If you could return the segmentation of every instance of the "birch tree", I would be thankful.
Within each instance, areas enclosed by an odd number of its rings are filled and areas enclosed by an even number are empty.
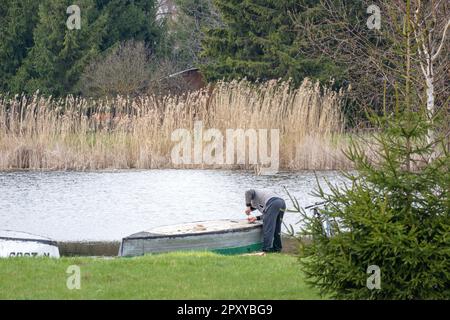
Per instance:
[[[435,83],[443,83],[445,91],[448,95],[448,78],[449,72],[448,49],[448,30],[450,27],[450,14],[447,1],[438,0],[434,0],[422,2],[421,0],[416,0],[415,5],[413,19],[413,31],[417,49],[419,66],[424,78],[426,90],[426,104],[429,119],[431,122],[436,113],[435,94]],[[428,133],[428,142],[432,143],[432,132]]]
[[[448,54],[449,44],[450,2],[443,0],[382,0],[375,2],[380,9],[381,20],[380,27],[371,29],[361,17],[374,2],[363,0],[356,4],[352,1],[340,0],[320,0],[321,10],[315,9],[317,18],[304,19],[304,17],[294,14],[292,16],[298,31],[298,36],[307,41],[303,53],[311,56],[324,55],[347,67],[353,98],[362,106],[369,106],[376,109],[383,105],[383,92],[373,88],[382,88],[385,82],[387,86],[388,97],[394,98],[394,84],[409,82],[407,86],[400,85],[401,94],[409,95],[405,91],[413,85],[423,89],[424,95],[417,95],[417,101],[411,99],[418,107],[421,103],[426,104],[430,121],[439,109],[441,109],[447,104],[450,90],[448,76],[449,65]],[[408,56],[405,62],[401,59],[402,55]],[[411,52],[402,52],[408,47]],[[366,19],[370,18],[367,12]]]

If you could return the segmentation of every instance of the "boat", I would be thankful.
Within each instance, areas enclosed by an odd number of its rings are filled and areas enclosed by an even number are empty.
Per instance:
[[[147,231],[136,233],[122,239],[119,251],[119,256],[129,257],[155,253],[192,250],[201,251],[210,251],[222,254],[240,254],[258,251],[262,249],[263,234],[262,233],[262,223],[258,221],[250,224],[247,220],[215,220],[213,221],[204,221],[175,225],[158,227]]]
[[[59,250],[56,242],[48,238],[24,232],[7,230],[0,230],[0,258],[19,257],[45,257],[60,258]]]

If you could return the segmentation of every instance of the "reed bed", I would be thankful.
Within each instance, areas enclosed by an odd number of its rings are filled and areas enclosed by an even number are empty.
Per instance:
[[[212,87],[178,96],[157,97],[152,95],[136,97],[120,97],[95,100],[69,96],[65,98],[57,99],[36,94],[30,97],[24,95],[12,97],[0,96],[0,170],[30,169],[35,170],[71,170],[177,168],[213,168],[205,164],[188,165],[174,165],[171,159],[171,152],[174,146],[171,136],[175,129],[185,128],[192,132],[196,121],[202,121],[204,129],[215,128],[224,133],[228,129],[278,129],[280,134],[280,147],[279,152],[280,168],[286,170],[321,170],[350,168],[350,163],[340,151],[347,146],[344,130],[344,119],[341,110],[341,93],[326,89],[306,79],[300,87],[294,89],[287,82],[271,81],[255,85],[246,81],[221,82]],[[243,165],[214,165],[214,168],[253,169],[253,165],[248,163]]]

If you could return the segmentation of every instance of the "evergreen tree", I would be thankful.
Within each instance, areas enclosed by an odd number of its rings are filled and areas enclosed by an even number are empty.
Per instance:
[[[73,3],[69,0],[46,0],[39,5],[38,22],[33,34],[34,44],[16,75],[12,80],[11,87],[14,92],[26,92],[31,94],[38,90],[43,94],[62,95],[68,94],[76,84],[81,73],[86,63],[100,52],[100,44],[105,32],[106,21],[105,16],[96,17],[93,0],[85,0],[78,2],[81,10],[81,29],[68,30],[66,23],[68,16],[65,11]]]
[[[292,77],[297,83],[301,80],[299,60],[296,56],[298,52],[293,45],[295,38],[295,33],[289,13],[297,9],[297,0],[215,0],[214,2],[221,14],[225,26],[208,30],[203,43],[203,55],[210,61],[201,68],[208,80],[231,79],[246,77],[250,80],[264,80],[276,78],[287,78]]]
[[[301,234],[302,239],[313,239],[308,245],[306,241],[301,250],[301,265],[311,284],[321,290],[322,294],[340,299],[447,299],[450,295],[450,270],[448,262],[450,258],[450,190],[450,154],[440,140],[437,145],[427,145],[427,128],[426,113],[424,109],[419,112],[402,112],[376,120],[384,125],[384,131],[372,137],[371,150],[376,150],[376,160],[368,155],[366,149],[360,144],[355,144],[347,155],[355,164],[358,173],[346,173],[345,177],[350,180],[346,187],[330,186],[331,192],[325,192],[320,186],[316,194],[328,203],[320,212],[320,217],[302,213],[304,225]],[[380,289],[368,287],[367,283],[373,283],[368,272],[369,266],[378,266],[380,271]],[[327,235],[324,226],[327,220],[332,229]],[[436,156],[436,146],[439,150]]]
[[[0,3],[0,91],[6,91],[10,90],[9,83],[10,79],[14,76],[27,54],[27,50],[33,45],[33,30],[36,24],[37,20],[38,1],[32,0],[24,0],[20,1],[10,0],[2,0]]]
[[[290,78],[297,84],[307,77],[324,82],[335,80],[337,84],[341,83],[345,73],[344,68],[336,65],[332,59],[318,55],[310,55],[307,51],[307,39],[302,30],[298,30],[299,18],[304,20],[317,19],[323,14],[324,9],[317,1],[309,0],[246,0],[242,1],[230,0],[216,0],[214,1],[225,23],[222,27],[209,29],[203,42],[204,48],[202,54],[207,62],[202,68],[204,73],[209,80],[232,79],[246,77],[250,80],[262,80],[282,78],[286,80]]]
[[[106,27],[106,32],[107,36],[103,39],[101,46],[101,50],[106,50],[111,47],[117,45],[121,42],[132,39],[138,41],[143,41],[156,52],[159,48],[161,39],[164,29],[164,20],[157,21],[156,17],[158,0],[96,0],[97,6],[99,11],[107,15],[108,19]]]
[[[332,34],[339,26],[329,24],[329,11],[320,0],[298,0],[298,9],[290,13],[291,22],[296,33],[296,37],[293,45],[297,53],[296,57],[300,66],[301,75],[317,80],[323,83],[331,82],[332,86],[337,89],[347,85],[349,80],[348,69],[348,65],[341,64],[331,57],[325,55],[316,49],[315,43],[316,39],[312,40],[311,33],[318,38]],[[365,9],[360,0],[344,0],[351,13],[347,16],[340,17],[340,19],[351,20],[351,24],[358,25],[364,17]],[[331,36],[326,39],[332,39]]]
[[[129,39],[143,40],[156,53],[159,49],[160,41],[164,28],[164,22],[156,22],[156,0],[138,0],[132,1],[110,0],[82,0],[77,3],[81,10],[81,30],[68,30],[66,23],[68,16],[66,10],[74,2],[69,0],[44,0],[40,2],[27,0],[23,2],[11,1],[11,6],[6,11],[7,6],[0,5],[0,14],[9,17],[0,23],[0,35],[4,35],[5,40],[0,46],[0,58],[6,57],[0,61],[0,73],[2,77],[0,83],[0,89],[7,89],[13,92],[25,92],[31,94],[38,90],[43,94],[64,95],[71,93],[78,93],[78,82],[82,73],[90,62],[118,46],[121,41]],[[26,6],[26,2],[31,2],[33,6]]]

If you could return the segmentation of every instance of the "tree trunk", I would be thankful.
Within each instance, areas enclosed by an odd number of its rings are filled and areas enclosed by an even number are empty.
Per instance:
[[[434,84],[433,69],[433,65],[431,59],[427,59],[428,66],[427,67],[427,73],[425,76],[426,80],[427,110],[429,121],[431,122],[433,118],[435,109],[434,100],[435,102]],[[433,139],[433,131],[430,127],[428,130],[427,141],[428,144],[431,144]]]

